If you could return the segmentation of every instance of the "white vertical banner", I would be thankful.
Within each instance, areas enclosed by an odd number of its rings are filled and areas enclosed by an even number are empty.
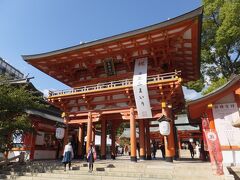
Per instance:
[[[232,122],[239,119],[239,112],[238,107],[236,103],[227,103],[225,104],[214,104],[213,109],[213,113],[215,125],[220,141],[220,144],[223,146],[240,146],[240,128],[237,128],[232,126]]]
[[[148,92],[147,85],[147,69],[148,59],[146,58],[135,59],[135,64],[133,80],[133,88],[136,105],[138,114],[138,118],[143,118],[141,119],[148,118],[152,118],[152,114]]]

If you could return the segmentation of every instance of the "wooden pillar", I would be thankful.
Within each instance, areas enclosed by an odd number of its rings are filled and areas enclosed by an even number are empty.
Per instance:
[[[80,125],[79,125],[78,140],[78,155],[82,160],[83,156],[83,152],[84,138],[84,125],[82,124]]]
[[[240,89],[239,87],[236,91],[235,89],[234,99],[235,97],[235,102],[236,102],[238,107],[240,107]]]
[[[173,158],[175,155],[175,151],[174,134],[173,123],[171,120],[170,125],[170,134],[168,136],[164,136],[165,148],[165,158],[167,162],[173,162]],[[170,110],[165,106],[163,106],[162,109],[162,113],[169,119],[171,119],[172,118]]]
[[[179,158],[181,158],[182,147],[181,142],[181,138],[178,134],[178,142],[179,154]]]
[[[135,118],[134,109],[132,108],[130,108],[130,135],[131,151],[131,161],[135,161],[135,162],[137,161],[136,150],[136,122]]]
[[[101,159],[106,159],[106,127],[107,123],[105,119],[102,119],[101,124]]]
[[[92,140],[92,114],[90,111],[88,114],[87,130],[87,135],[86,150],[86,154],[87,154],[90,147],[90,144]]]
[[[209,128],[211,129],[215,129],[214,117],[213,116],[212,107],[213,105],[212,104],[208,104],[207,111],[206,110],[208,121],[209,119]]]
[[[140,158],[141,160],[145,160],[146,159],[145,146],[145,131],[144,124],[144,120],[142,119],[143,120],[139,120],[139,137],[140,153]]]
[[[146,158],[147,160],[151,160],[151,149],[150,136],[149,121],[150,120],[145,120],[146,135],[145,138],[146,136],[146,142],[145,140],[146,148]]]
[[[30,160],[33,160],[34,159],[35,147],[36,139],[36,135],[33,133],[31,133],[30,137],[31,135],[31,142],[30,153],[30,157],[29,155]],[[38,124],[36,121],[33,125],[33,128],[34,126],[36,133],[38,130]],[[7,156],[8,158],[8,153]]]
[[[111,133],[111,158],[114,159],[115,159],[116,155],[115,139],[116,129],[116,128],[113,124],[112,126]]]
[[[63,146],[59,154],[60,158],[63,154],[64,148],[67,143],[68,143],[69,129],[68,124],[69,120],[67,115],[64,113],[63,112],[62,116],[64,119],[64,123],[66,127],[65,129],[63,142]]]
[[[94,145],[95,143],[95,133],[96,135],[95,125],[92,125],[92,141]]]

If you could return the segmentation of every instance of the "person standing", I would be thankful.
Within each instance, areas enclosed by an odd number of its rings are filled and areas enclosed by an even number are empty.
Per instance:
[[[66,171],[66,166],[68,163],[69,169],[70,171],[71,169],[71,161],[74,156],[73,149],[71,143],[70,139],[69,141],[68,139],[68,143],[69,144],[65,145],[63,155],[63,159],[62,161],[64,165],[64,171]]]
[[[122,145],[121,150],[121,154],[123,157],[124,151],[124,147]]]
[[[162,155],[163,159],[165,159],[165,147],[164,143],[162,144],[161,144],[160,148]]]
[[[152,153],[154,160],[156,158],[157,146],[156,142],[154,140],[152,143]]]
[[[96,159],[96,151],[94,146],[92,142],[90,145],[90,147],[88,151],[87,158],[89,165],[89,172],[92,172],[93,170],[93,166],[94,162]]]
[[[138,157],[140,157],[140,145],[138,141],[137,144]]]
[[[195,148],[197,158],[200,158],[200,146],[198,142],[197,141]]]

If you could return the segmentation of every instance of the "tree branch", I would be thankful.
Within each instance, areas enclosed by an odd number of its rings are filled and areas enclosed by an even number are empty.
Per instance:
[[[235,64],[240,56],[240,51],[238,51],[238,54],[234,60],[234,62]]]
[[[230,64],[232,64],[232,62],[230,56],[229,57],[228,53],[230,49],[230,45],[227,45],[225,53],[225,55]]]
[[[220,23],[218,23],[215,15],[213,11],[212,13],[212,16],[213,20],[217,27],[221,26],[218,24]]]

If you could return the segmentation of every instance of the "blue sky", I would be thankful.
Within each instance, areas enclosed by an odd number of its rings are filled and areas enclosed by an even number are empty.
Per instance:
[[[201,6],[201,1],[189,0],[169,0],[167,1],[159,0],[90,0],[86,1],[80,0],[0,0],[0,56],[8,62],[26,75],[35,77],[32,81],[36,88],[42,91],[58,89],[66,89],[68,87],[41,72],[35,68],[23,61],[21,55],[26,55],[42,53],[76,45],[82,42],[87,42],[132,30],[164,21],[182,14]],[[188,91],[187,98],[194,98],[200,96],[192,91]]]

